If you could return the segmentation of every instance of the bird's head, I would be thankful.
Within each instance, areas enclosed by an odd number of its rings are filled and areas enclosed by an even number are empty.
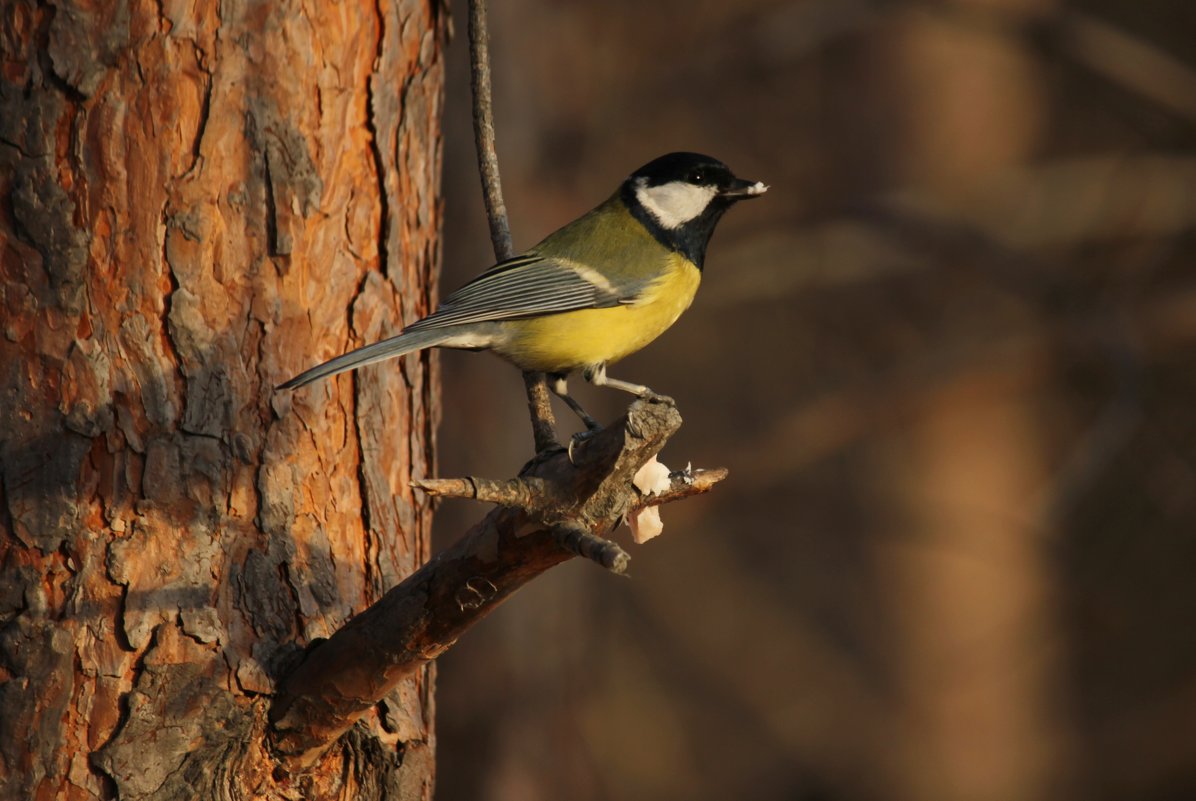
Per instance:
[[[660,157],[639,168],[624,183],[621,194],[624,202],[635,217],[663,244],[683,253],[701,268],[706,246],[716,224],[726,210],[737,201],[758,197],[769,189],[762,182],[737,178],[723,162],[708,156],[687,152],[675,152]]]

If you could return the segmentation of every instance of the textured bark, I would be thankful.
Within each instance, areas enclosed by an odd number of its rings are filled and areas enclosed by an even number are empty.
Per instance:
[[[432,674],[426,668],[406,678],[303,777],[279,771],[264,744],[265,710],[277,676],[308,642],[330,633],[427,559],[430,513],[409,480],[431,472],[436,411],[427,357],[343,377],[291,396],[273,394],[274,385],[320,359],[383,336],[430,310],[438,249],[444,13],[437,3],[177,3],[5,3],[0,24],[0,798],[428,798],[432,780]]]

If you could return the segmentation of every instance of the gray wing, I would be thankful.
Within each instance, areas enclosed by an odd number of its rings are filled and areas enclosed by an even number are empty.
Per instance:
[[[498,264],[446,298],[436,312],[404,329],[410,331],[490,321],[516,319],[590,308],[607,308],[631,302],[650,283],[650,279],[630,285],[615,286],[592,271],[581,270],[568,262],[529,253]]]

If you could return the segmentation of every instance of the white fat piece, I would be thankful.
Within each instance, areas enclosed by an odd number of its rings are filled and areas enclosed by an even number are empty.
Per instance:
[[[665,229],[674,230],[700,216],[714,198],[718,190],[713,186],[702,186],[680,181],[674,181],[655,186],[649,186],[643,177],[636,181],[635,194],[639,202],[656,220]]]

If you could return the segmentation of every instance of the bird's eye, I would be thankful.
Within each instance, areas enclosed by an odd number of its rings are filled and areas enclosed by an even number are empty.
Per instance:
[[[699,185],[704,183],[706,179],[705,175],[702,171],[696,170],[690,173],[689,180],[690,183]]]

